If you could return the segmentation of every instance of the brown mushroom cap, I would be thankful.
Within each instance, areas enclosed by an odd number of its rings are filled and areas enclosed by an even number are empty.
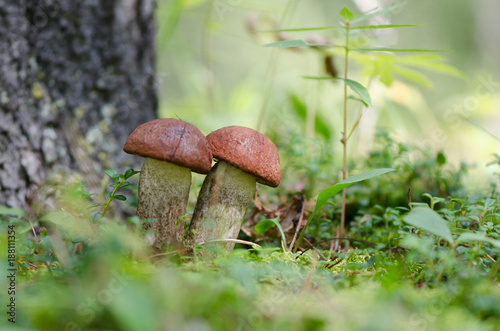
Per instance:
[[[158,119],[147,122],[137,127],[129,136],[124,146],[124,151],[127,153],[158,160],[165,161],[181,166],[189,168],[196,173],[207,174],[210,170],[212,162],[212,155],[205,136],[193,125],[176,119],[168,119]]]
[[[249,174],[253,175],[259,183],[273,187],[277,187],[281,179],[281,171],[278,151],[273,142],[266,136],[255,130],[249,128],[237,126],[229,126],[217,130],[211,133],[206,137],[214,157],[218,159],[223,160]]]

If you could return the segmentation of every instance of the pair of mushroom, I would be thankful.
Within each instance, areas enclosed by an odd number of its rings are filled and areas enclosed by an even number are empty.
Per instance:
[[[142,167],[139,181],[137,215],[144,221],[144,228],[153,230],[147,232],[147,242],[152,246],[160,249],[166,244],[181,244],[185,234],[184,222],[179,220],[186,212],[191,180],[191,170],[201,174],[207,174],[200,191],[189,229],[192,242],[198,244],[221,239],[235,239],[239,232],[244,214],[254,196],[257,182],[273,187],[278,187],[281,177],[281,172],[278,153],[276,147],[268,137],[250,128],[234,126],[222,128],[211,133],[205,137],[194,125],[175,119],[158,119],[140,125],[131,133],[124,146],[124,152],[147,158]],[[227,250],[232,250],[235,243],[228,242],[224,244]],[[219,159],[217,163],[211,168],[213,158]]]

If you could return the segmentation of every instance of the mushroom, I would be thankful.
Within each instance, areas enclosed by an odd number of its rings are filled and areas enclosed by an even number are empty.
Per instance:
[[[138,191],[137,215],[144,221],[144,230],[153,229],[146,236],[147,242],[152,246],[160,249],[166,244],[177,244],[182,241],[184,234],[184,223],[177,220],[185,215],[191,181],[191,170],[201,174],[208,174],[212,163],[212,155],[205,137],[196,127],[191,124],[175,119],[157,119],[138,126],[129,136],[124,146],[124,152],[146,158],[141,169]],[[154,221],[145,221],[149,219],[157,219]]]
[[[281,172],[277,148],[269,138],[255,130],[249,128],[236,126],[231,126],[222,128],[211,133],[206,137],[214,157],[218,160],[205,179],[201,188],[189,229],[195,243],[199,244],[222,239],[237,239],[245,212],[254,197],[256,188],[256,182],[273,187],[277,187],[281,179]],[[234,242],[228,242],[220,245],[231,251],[234,247]]]

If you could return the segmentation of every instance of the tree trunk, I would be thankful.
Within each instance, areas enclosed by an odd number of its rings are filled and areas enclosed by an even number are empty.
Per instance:
[[[44,193],[39,187],[46,187],[80,177],[89,192],[98,192],[104,169],[111,168],[121,170],[131,166],[138,168],[141,164],[130,164],[139,161],[121,152],[124,142],[136,126],[156,117],[156,98],[154,68],[154,25],[153,18],[154,0],[0,0],[0,205],[30,209],[36,200],[46,203],[50,188]]]

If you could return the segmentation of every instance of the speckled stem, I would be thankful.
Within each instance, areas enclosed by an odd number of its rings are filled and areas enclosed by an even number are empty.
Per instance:
[[[142,166],[138,191],[138,201],[137,214],[141,220],[153,218],[158,220],[155,222],[144,222],[144,229],[149,230],[146,235],[147,242],[152,246],[161,249],[165,245],[175,245],[181,243],[184,235],[184,222],[179,222],[178,219],[185,215],[188,199],[191,180],[191,169],[179,166],[163,161],[147,158]]]
[[[193,237],[194,243],[208,243],[210,240],[219,239],[237,238],[245,212],[254,196],[256,187],[256,181],[254,177],[234,167],[223,161],[219,161],[211,170],[205,179],[201,188],[190,226],[190,232]],[[217,245],[231,251],[234,247],[234,243],[218,243]]]

